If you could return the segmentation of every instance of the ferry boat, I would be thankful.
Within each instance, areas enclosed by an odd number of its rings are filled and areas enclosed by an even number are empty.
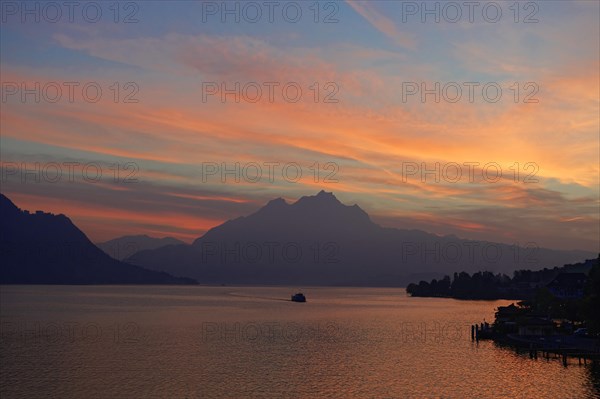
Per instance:
[[[304,293],[297,293],[291,296],[291,301],[296,302],[306,302],[306,297],[302,294]]]

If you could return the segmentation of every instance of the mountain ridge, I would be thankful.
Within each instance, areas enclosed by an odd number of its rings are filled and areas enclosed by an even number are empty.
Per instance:
[[[67,216],[62,214],[56,215],[40,211],[34,213],[18,208],[8,197],[0,193],[0,213],[2,220],[0,231],[0,251],[2,263],[0,275],[0,283],[5,284],[195,284],[193,279],[175,277],[163,271],[150,270],[118,261],[110,257],[92,243],[88,238]]]
[[[156,237],[152,237],[145,234],[138,235],[128,235],[117,237],[107,241],[96,243],[94,244],[106,253],[113,258],[121,261],[142,250],[155,249],[169,245],[176,245],[185,244],[184,242],[172,237],[164,237],[160,238]]]
[[[280,198],[272,200],[251,214],[229,220],[209,230],[190,245],[171,246],[160,249],[139,252],[126,261],[156,270],[165,270],[177,275],[193,277],[204,283],[281,284],[404,286],[417,276],[424,278],[436,278],[458,269],[472,271],[484,269],[505,273],[524,268],[540,268],[574,262],[594,255],[590,252],[518,247],[513,245],[458,238],[454,235],[440,236],[420,230],[383,227],[373,222],[367,213],[357,205],[343,205],[333,194],[321,191],[316,195],[302,197],[291,204]],[[300,253],[299,257],[292,256],[293,249]],[[502,255],[494,259],[494,252],[498,252]],[[458,257],[451,251],[460,252]]]

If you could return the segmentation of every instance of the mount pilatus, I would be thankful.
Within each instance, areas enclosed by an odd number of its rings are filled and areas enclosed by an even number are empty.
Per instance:
[[[382,227],[372,222],[367,214],[357,205],[348,206],[343,204],[331,193],[321,191],[315,196],[306,196],[291,204],[280,198],[271,201],[251,215],[230,220],[212,229],[189,245],[172,245],[153,250],[141,251],[126,260],[139,266],[176,275],[197,279],[200,283],[217,284],[359,285],[366,286],[403,286],[416,279],[435,278],[461,270],[472,272],[480,270],[509,273],[518,269],[534,269],[571,263],[595,255],[585,251],[560,251],[533,247],[523,248],[512,245],[462,239],[453,236],[440,236],[422,231]]]

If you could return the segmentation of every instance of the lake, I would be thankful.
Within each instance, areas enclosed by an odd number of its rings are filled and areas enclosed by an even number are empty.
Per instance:
[[[469,325],[486,320],[492,322],[495,308],[511,301],[462,301],[438,298],[409,298],[403,289],[303,287],[308,303],[294,303],[288,299],[298,288],[273,287],[126,286],[1,286],[0,291],[1,342],[0,347],[0,393],[2,398],[24,397],[99,398],[498,398],[600,398],[600,372],[597,365],[581,365],[573,358],[566,367],[557,359],[530,359],[528,353],[519,354],[513,349],[500,347],[489,341],[471,342]]]

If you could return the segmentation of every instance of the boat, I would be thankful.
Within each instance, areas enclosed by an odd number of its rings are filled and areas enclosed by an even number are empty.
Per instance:
[[[296,302],[306,302],[306,298],[303,293],[297,293],[291,296],[291,301]]]

